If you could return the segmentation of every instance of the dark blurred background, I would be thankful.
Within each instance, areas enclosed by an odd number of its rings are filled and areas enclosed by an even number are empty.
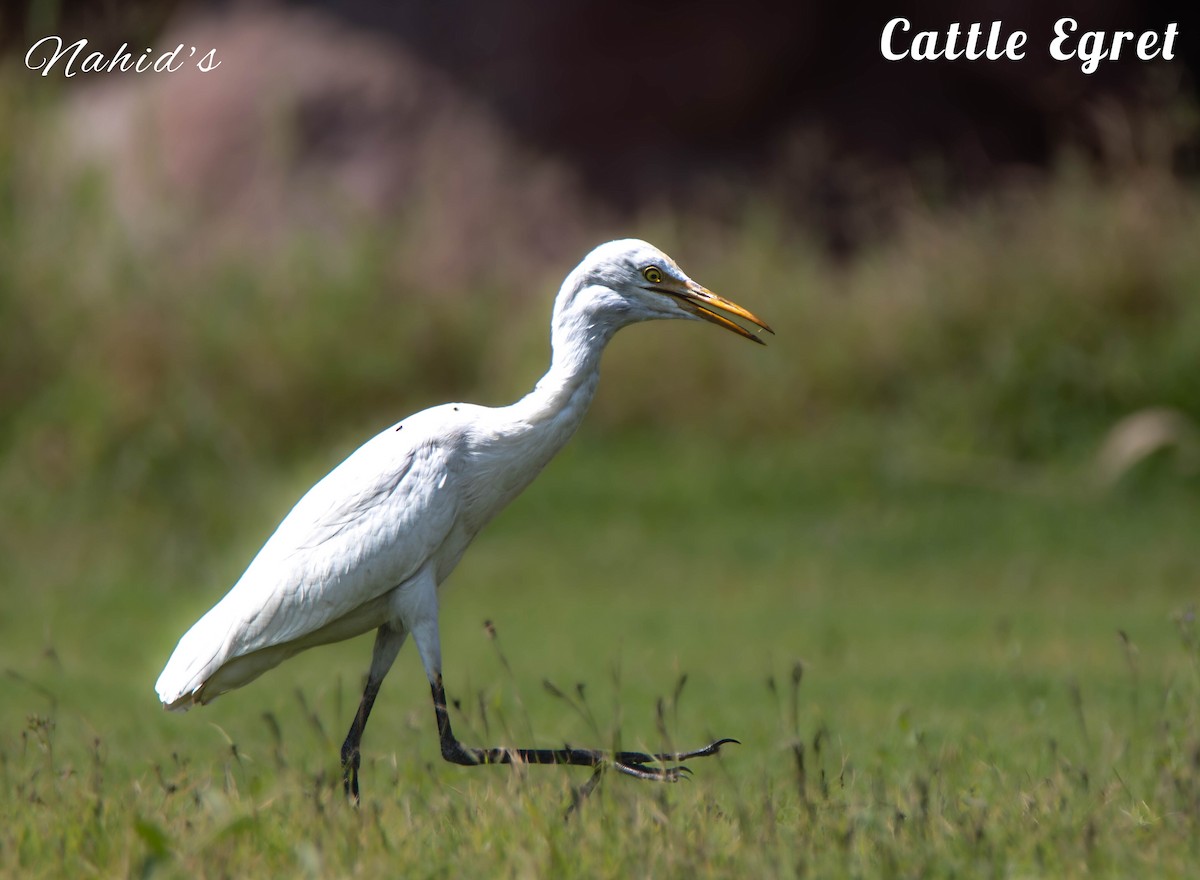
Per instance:
[[[414,192],[414,150],[475,150],[495,125],[504,144],[497,151],[526,150],[559,164],[591,200],[623,214],[648,206],[682,206],[730,217],[746,189],[765,190],[837,254],[847,252],[893,225],[895,209],[915,185],[928,197],[952,201],[1019,176],[1040,173],[1067,148],[1107,167],[1152,160],[1189,175],[1197,172],[1197,126],[1177,112],[1181,96],[1193,95],[1200,56],[1200,30],[1168,2],[1015,2],[968,5],[933,1],[910,13],[893,4],[665,2],[652,7],[586,0],[521,5],[468,0],[406,3],[350,2],[18,2],[0,11],[0,48],[13,52],[41,34],[86,35],[101,52],[125,43],[163,48],[200,39],[217,50],[226,68],[208,84],[173,82],[161,89],[160,102],[187,105],[189,122],[162,134],[185,139],[172,172],[212,200],[244,187],[257,151],[230,149],[255,136],[247,128],[247,91],[286,90],[294,112],[292,158],[297,173],[321,169],[343,179],[356,198],[379,207]],[[996,19],[1030,34],[1024,61],[889,63],[879,53],[880,32],[890,17],[912,18],[915,31]],[[1173,62],[1108,61],[1088,76],[1073,62],[1055,62],[1047,52],[1055,19],[1072,15],[1088,30],[1162,31],[1168,21],[1181,24]],[[111,89],[145,89],[145,82],[123,82]]]

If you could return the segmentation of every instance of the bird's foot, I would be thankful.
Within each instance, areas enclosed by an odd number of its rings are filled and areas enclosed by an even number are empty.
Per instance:
[[[687,752],[654,754],[637,752],[617,752],[612,757],[612,766],[619,772],[640,779],[652,781],[675,782],[692,774],[691,769],[681,762],[691,759],[717,755],[724,744],[741,744],[738,740],[731,738],[722,738],[700,749]]]
[[[361,755],[358,747],[348,748],[344,746],[341,754],[343,777],[343,785],[345,796],[356,805],[360,802],[360,795],[358,773],[361,762]]]
[[[520,763],[525,764],[552,764],[612,768],[626,775],[649,781],[676,782],[692,772],[683,762],[691,759],[716,755],[724,744],[739,742],[730,738],[720,739],[700,749],[686,752],[652,753],[625,751],[614,752],[566,747],[562,749],[539,749],[505,748],[478,749],[462,746],[445,727],[441,743],[442,757],[449,762],[465,766]]]
[[[464,766],[519,763],[588,766],[601,769],[611,767],[626,775],[649,781],[676,782],[692,772],[683,762],[692,759],[717,755],[723,745],[739,742],[731,738],[719,739],[700,749],[685,752],[651,753],[628,751],[609,752],[603,750],[579,749],[568,746],[562,749],[488,748],[484,749],[465,747],[453,734],[440,675],[432,684],[432,693],[439,734],[442,758],[448,762]]]

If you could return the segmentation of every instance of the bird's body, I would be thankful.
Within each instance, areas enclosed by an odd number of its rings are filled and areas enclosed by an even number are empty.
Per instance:
[[[431,407],[381,431],[319,482],[295,505],[228,594],[184,635],[156,684],[157,695],[168,709],[184,709],[241,686],[301,650],[377,630],[378,634],[358,737],[379,684],[408,633],[413,635],[437,699],[441,679],[437,589],[453,570],[478,532],[530,483],[577,429],[595,393],[602,350],[615,331],[628,323],[660,317],[702,317],[755,339],[747,331],[707,308],[713,306],[766,326],[751,314],[692,283],[666,255],[642,241],[620,241],[597,247],[566,280],[556,301],[552,326],[552,368],[529,394],[511,406],[492,408],[460,403]],[[358,761],[354,726],[347,741]],[[631,296],[623,291],[635,283],[640,290]]]
[[[319,482],[297,503],[228,594],[186,634],[156,685],[161,700],[170,708],[185,708],[241,686],[299,650],[371,632],[400,613],[427,581],[439,585],[447,578],[481,528],[525,488],[572,434],[587,407],[584,399],[554,418],[539,418],[522,405],[495,409],[466,404],[447,404],[420,412],[376,435]],[[582,388],[578,396],[590,399],[592,388]]]

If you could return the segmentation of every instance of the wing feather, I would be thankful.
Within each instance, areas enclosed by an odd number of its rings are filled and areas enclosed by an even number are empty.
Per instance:
[[[162,701],[170,706],[210,699],[217,694],[202,691],[206,682],[228,663],[256,652],[265,652],[262,668],[244,663],[250,674],[242,680],[224,682],[218,692],[243,684],[295,651],[269,651],[293,645],[346,619],[364,631],[380,623],[354,615],[420,571],[450,534],[457,517],[460,499],[455,434],[444,430],[422,430],[422,420],[414,418],[403,423],[403,432],[393,426],[366,443],[311,489],[287,515],[228,594],[184,635],[155,686]]]

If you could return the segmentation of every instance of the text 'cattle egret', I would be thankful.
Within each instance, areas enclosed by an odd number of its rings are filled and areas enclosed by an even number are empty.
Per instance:
[[[735,316],[772,333],[762,319],[694,282],[665,253],[639,240],[621,240],[598,246],[566,277],[555,302],[551,326],[552,362],[549,370],[526,397],[507,407],[492,408],[460,403],[432,407],[393,425],[363,445],[310,490],[287,515],[228,594],[183,635],[156,684],[157,695],[168,709],[185,709],[243,685],[299,651],[377,630],[366,687],[341,752],[346,792],[357,800],[361,738],[378,690],[406,637],[412,635],[431,687],[443,758],[462,765],[520,762],[614,767],[639,779],[678,780],[683,760],[716,754],[727,738],[692,752],[661,754],[574,749],[467,748],[452,733],[443,686],[438,615],[438,591],[479,531],[533,480],[576,430],[596,390],[602,351],[617,329],[651,319],[704,319],[760,343],[759,337],[726,316]]]

